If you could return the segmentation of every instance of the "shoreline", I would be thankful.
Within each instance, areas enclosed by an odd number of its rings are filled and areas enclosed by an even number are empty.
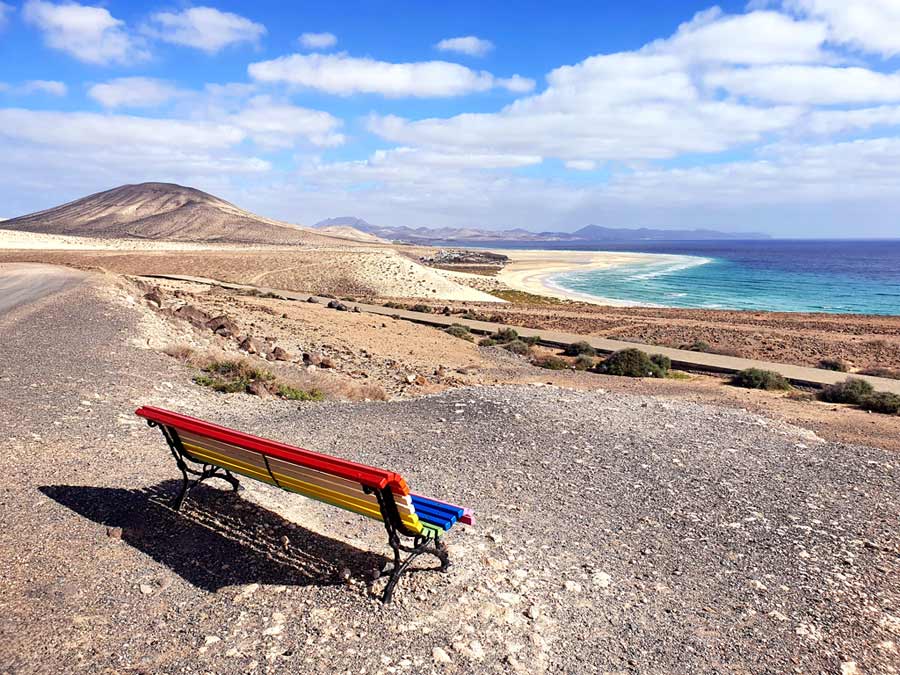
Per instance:
[[[534,294],[604,306],[627,307],[663,307],[646,303],[612,299],[562,288],[552,280],[564,273],[598,270],[654,262],[674,256],[666,254],[598,251],[505,249],[490,249],[508,256],[511,261],[495,278],[514,289]]]

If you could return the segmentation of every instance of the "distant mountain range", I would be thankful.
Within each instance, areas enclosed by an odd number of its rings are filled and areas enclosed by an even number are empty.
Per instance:
[[[316,228],[350,227],[371,234],[386,240],[407,242],[426,245],[448,242],[468,243],[485,242],[564,242],[583,243],[661,241],[768,239],[768,235],[757,233],[729,233],[705,229],[680,230],[612,228],[595,225],[588,225],[570,233],[549,231],[533,232],[521,228],[498,230],[471,228],[386,227],[373,225],[360,218],[347,216],[327,219],[312,226]]]

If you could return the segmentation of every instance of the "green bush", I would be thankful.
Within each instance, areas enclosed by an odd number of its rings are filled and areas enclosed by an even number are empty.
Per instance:
[[[232,379],[205,375],[199,375],[194,378],[194,382],[199,385],[211,388],[215,391],[222,393],[232,393],[245,392],[250,383],[249,379],[244,378]]]
[[[314,389],[308,391],[282,384],[277,387],[276,391],[277,395],[287,400],[304,401],[320,401],[324,400],[324,395],[321,391]]]
[[[446,328],[444,332],[445,332],[452,336],[469,341],[474,341],[474,337],[468,327],[460,324],[453,324]]]
[[[531,346],[522,340],[516,339],[501,345],[505,349],[517,355],[525,355],[531,352]]]
[[[497,343],[507,343],[519,339],[518,332],[511,328],[506,328],[497,331],[491,338]]]
[[[489,338],[483,338],[479,340],[478,345],[484,347],[488,347],[497,345],[499,343],[493,339],[488,337]]]
[[[664,373],[658,364],[654,362],[648,354],[636,348],[628,348],[613,353],[596,367],[596,371],[611,375],[631,377],[663,377]]]
[[[700,340],[695,341],[687,344],[683,344],[679,347],[680,349],[698,352],[702,352],[706,353],[711,352],[712,348],[710,344],[704,341]]]
[[[819,397],[824,401],[834,403],[854,404],[859,405],[866,396],[874,393],[874,387],[868,382],[862,379],[851,377],[844,381],[831,385],[826,385],[822,390]]]
[[[594,367],[595,360],[594,357],[584,354],[579,354],[575,359],[574,364],[574,368],[577,370],[584,371],[589,370]]]
[[[750,368],[741,371],[735,374],[731,378],[730,383],[735,386],[752,389],[775,390],[786,390],[791,389],[791,386],[785,378],[776,372],[754,368]]]
[[[828,370],[839,372],[847,372],[849,368],[847,363],[839,359],[823,359],[818,362],[818,368]]]
[[[874,412],[893,415],[900,413],[900,395],[888,392],[876,392],[863,397],[860,405],[863,409]]]
[[[568,363],[563,359],[559,357],[551,355],[534,361],[534,365],[551,370],[564,370],[568,368]]]
[[[665,355],[659,354],[654,354],[650,356],[650,360],[658,367],[664,378],[671,368],[671,359]]]
[[[417,304],[410,307],[411,311],[423,313],[432,313],[433,309],[429,306],[424,304]]]
[[[520,336],[518,339],[523,342],[531,346],[534,346],[539,344],[541,340],[541,336],[532,336],[528,337],[524,336]]]
[[[596,355],[596,350],[588,343],[584,341],[580,341],[567,345],[563,353],[568,356],[577,356],[584,355],[592,357]]]

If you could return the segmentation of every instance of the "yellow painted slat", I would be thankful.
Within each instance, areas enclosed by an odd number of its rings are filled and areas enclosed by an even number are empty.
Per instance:
[[[225,443],[212,439],[187,432],[181,432],[179,435],[184,445],[190,444],[197,447],[205,448],[222,456],[229,457],[248,465],[255,466],[259,469],[265,472],[267,471],[262,454],[256,451],[250,450],[234,445]]]
[[[186,450],[193,456],[208,463],[234,471],[269,484],[274,484],[268,473],[261,470],[254,466],[249,466],[232,458],[223,456],[219,454],[192,444],[183,443]]]
[[[360,499],[371,504],[373,508],[379,508],[377,498],[372,494],[366,494],[361,484],[344,480],[327,473],[298,466],[273,458],[269,458],[269,465],[274,473],[291,477],[303,482],[307,482],[325,489],[342,494],[352,498]],[[414,508],[409,497],[401,495],[393,495],[395,503],[402,520],[407,520],[414,526],[417,521]]]

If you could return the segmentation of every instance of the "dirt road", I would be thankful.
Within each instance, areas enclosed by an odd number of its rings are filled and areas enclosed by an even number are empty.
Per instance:
[[[65,267],[26,263],[2,263],[0,267],[0,317],[23,305],[74,286],[83,283],[87,275],[80,271]]]

